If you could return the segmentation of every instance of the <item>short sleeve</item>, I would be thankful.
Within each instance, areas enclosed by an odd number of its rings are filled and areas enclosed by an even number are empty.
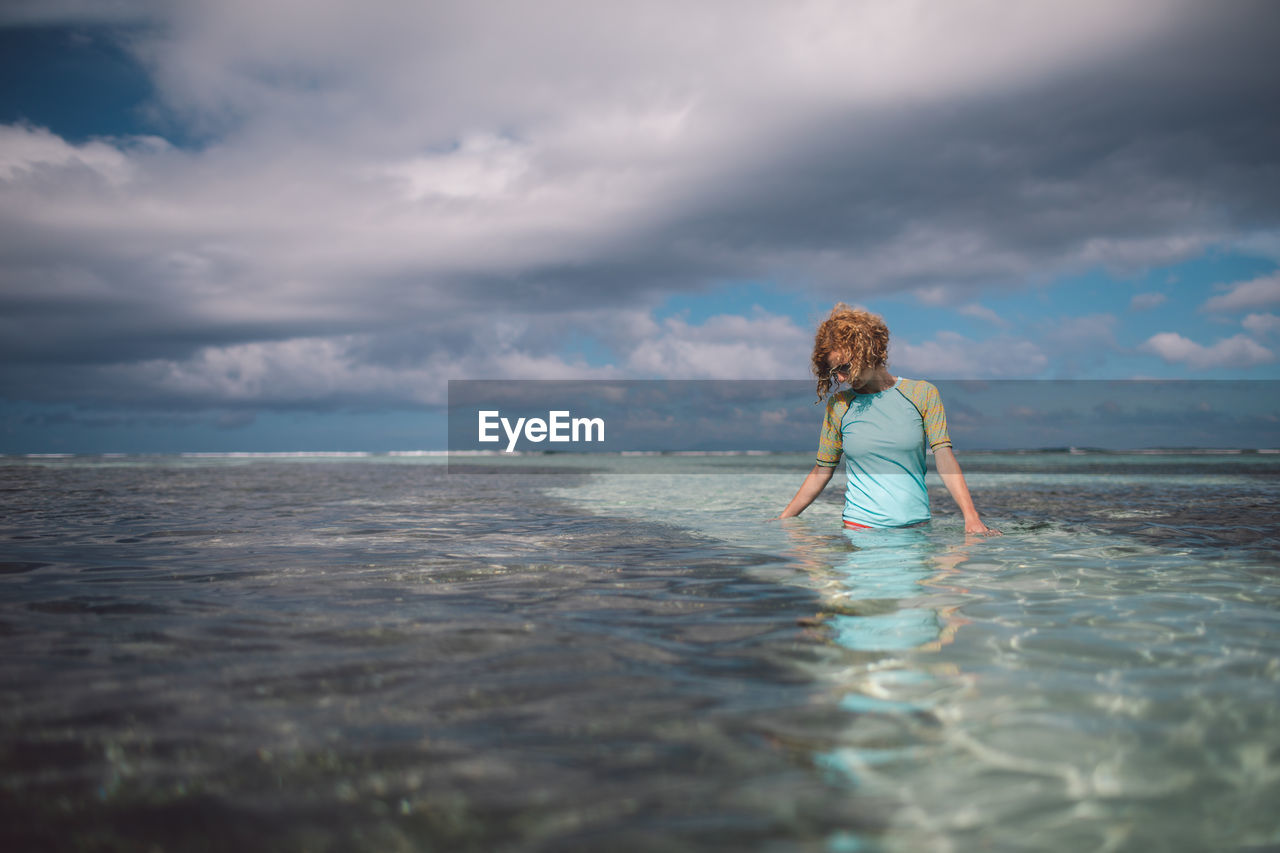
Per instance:
[[[842,423],[844,415],[848,408],[848,401],[841,395],[834,395],[828,399],[820,437],[819,446],[816,459],[817,465],[825,467],[835,467],[839,462],[842,452]]]
[[[902,390],[921,415],[926,442],[931,449],[953,446],[949,436],[946,418],[940,395],[935,386],[927,382],[916,380],[900,380]]]

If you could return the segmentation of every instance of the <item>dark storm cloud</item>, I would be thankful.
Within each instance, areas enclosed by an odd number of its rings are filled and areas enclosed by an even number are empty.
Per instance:
[[[1014,80],[995,90],[917,107],[895,103],[871,112],[823,114],[781,134],[773,132],[762,151],[743,138],[744,161],[694,184],[651,228],[635,228],[625,243],[568,264],[533,265],[517,278],[479,277],[476,285],[525,310],[557,310],[587,302],[633,301],[643,292],[696,287],[733,277],[772,275],[818,281],[838,297],[854,291],[866,297],[894,289],[971,283],[1015,285],[1100,265],[1126,270],[1182,260],[1210,246],[1280,226],[1280,117],[1272,105],[1280,99],[1280,6],[1237,2],[1190,16],[1181,28],[1156,44],[1028,86]]]
[[[1212,244],[1280,226],[1280,100],[1280,6],[1229,4],[1156,45],[1040,84],[973,96],[920,109],[886,108],[882,116],[830,116],[797,131],[790,146],[766,153],[751,169],[710,192],[710,204],[674,216],[664,242],[704,245],[711,252],[767,265],[776,255],[778,272],[806,268],[806,254],[836,253],[845,263],[810,266],[816,278],[834,280],[837,295],[855,286],[864,295],[908,285],[1017,283],[1100,264],[1129,269],[1180,260]]]

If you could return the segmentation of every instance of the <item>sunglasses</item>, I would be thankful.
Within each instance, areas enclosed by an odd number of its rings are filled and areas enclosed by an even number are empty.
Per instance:
[[[851,374],[853,365],[851,361],[846,363],[828,368],[828,375],[840,375],[847,376]]]

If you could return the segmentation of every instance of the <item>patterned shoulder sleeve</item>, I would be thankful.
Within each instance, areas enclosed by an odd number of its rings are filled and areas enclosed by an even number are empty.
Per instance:
[[[842,433],[841,428],[844,415],[850,405],[846,394],[835,394],[828,399],[822,427],[816,461],[818,465],[825,467],[835,467],[839,462],[842,452]]]
[[[945,413],[939,393],[933,384],[919,380],[900,379],[899,383],[901,390],[921,415],[926,441],[930,448],[951,447],[952,443],[949,436]]]

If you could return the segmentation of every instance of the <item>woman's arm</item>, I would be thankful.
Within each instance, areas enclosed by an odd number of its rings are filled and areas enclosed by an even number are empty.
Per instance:
[[[966,534],[989,535],[1000,535],[1000,531],[987,527],[981,520],[970,495],[964,476],[954,453],[950,447],[939,447],[934,452],[937,470],[945,485],[964,517]]]
[[[815,465],[809,473],[795,496],[778,518],[785,518],[797,516],[813,502],[823,490],[831,479],[835,468],[819,465]]]

